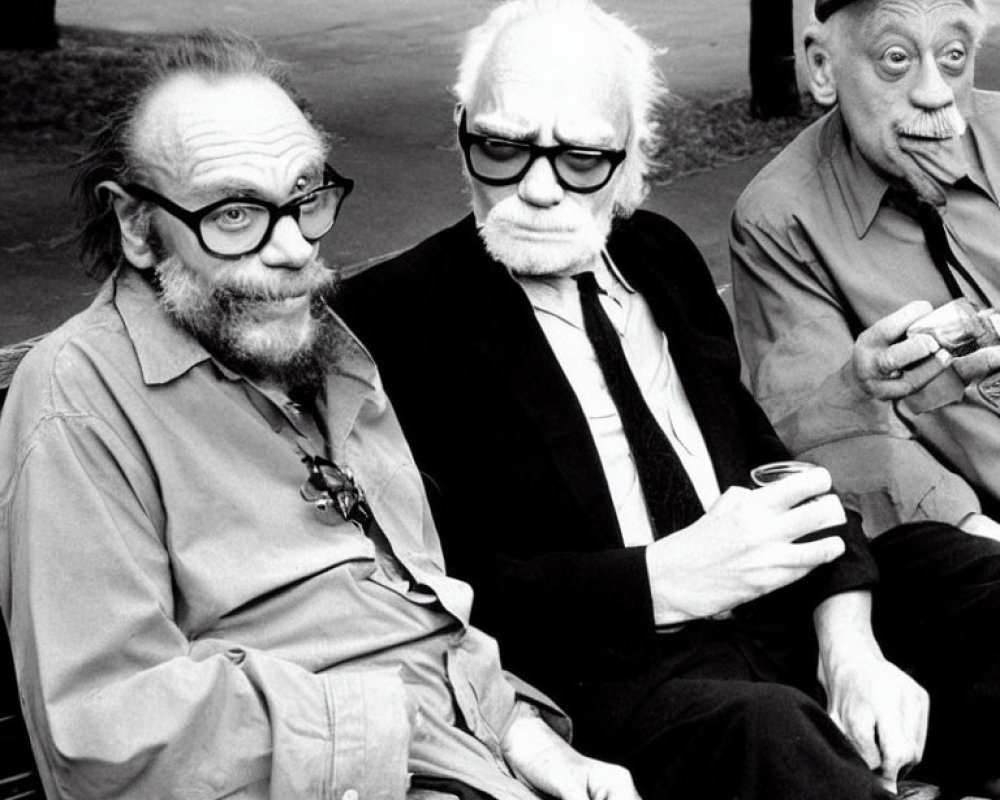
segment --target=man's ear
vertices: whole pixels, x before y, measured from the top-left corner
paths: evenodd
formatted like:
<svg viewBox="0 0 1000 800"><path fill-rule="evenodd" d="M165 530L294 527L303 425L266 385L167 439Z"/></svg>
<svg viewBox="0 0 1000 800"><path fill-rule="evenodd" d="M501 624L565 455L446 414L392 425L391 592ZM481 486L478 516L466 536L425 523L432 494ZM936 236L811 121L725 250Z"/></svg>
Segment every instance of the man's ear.
<svg viewBox="0 0 1000 800"><path fill-rule="evenodd" d="M813 31L807 29L805 39L805 49L806 61L810 79L810 91L815 101L820 105L829 107L835 104L837 99L836 82L833 74L832 63L829 50L823 43L822 38Z"/></svg>
<svg viewBox="0 0 1000 800"><path fill-rule="evenodd" d="M109 198L119 223L122 251L126 258L135 268L140 270L152 268L159 260L150 243L149 228L144 223L139 212L140 202L127 193L117 182L109 180L100 183L95 191Z"/></svg>

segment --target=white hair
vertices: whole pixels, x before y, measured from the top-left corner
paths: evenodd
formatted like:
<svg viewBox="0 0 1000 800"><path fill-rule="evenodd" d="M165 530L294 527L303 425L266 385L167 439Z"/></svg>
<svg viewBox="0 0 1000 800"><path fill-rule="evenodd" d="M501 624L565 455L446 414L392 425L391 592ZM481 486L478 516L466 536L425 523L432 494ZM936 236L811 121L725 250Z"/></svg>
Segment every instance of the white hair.
<svg viewBox="0 0 1000 800"><path fill-rule="evenodd" d="M583 22L596 27L621 54L619 63L629 95L632 133L627 144L627 157L621 166L622 176L615 202L617 214L628 216L641 204L648 192L648 178L655 164L655 157L659 136L655 112L657 105L666 94L666 84L656 64L657 49L620 18L602 9L590 0L507 0L493 10L485 21L467 34L453 90L460 107L470 104L482 69L499 35L511 25L522 20L551 16L555 18L551 27L554 36L574 30L573 22Z"/></svg>

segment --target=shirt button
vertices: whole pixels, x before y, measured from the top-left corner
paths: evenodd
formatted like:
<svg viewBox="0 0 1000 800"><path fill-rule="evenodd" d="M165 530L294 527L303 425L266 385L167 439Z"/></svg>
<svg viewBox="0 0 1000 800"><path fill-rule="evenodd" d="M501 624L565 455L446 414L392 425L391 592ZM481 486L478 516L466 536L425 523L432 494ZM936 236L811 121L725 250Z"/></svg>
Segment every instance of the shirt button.
<svg viewBox="0 0 1000 800"><path fill-rule="evenodd" d="M359 793L354 789L347 789L342 795L341 800L359 800Z"/></svg>
<svg viewBox="0 0 1000 800"><path fill-rule="evenodd" d="M239 666L243 664L246 659L247 653L241 648L236 647L225 650L225 655L234 665Z"/></svg>

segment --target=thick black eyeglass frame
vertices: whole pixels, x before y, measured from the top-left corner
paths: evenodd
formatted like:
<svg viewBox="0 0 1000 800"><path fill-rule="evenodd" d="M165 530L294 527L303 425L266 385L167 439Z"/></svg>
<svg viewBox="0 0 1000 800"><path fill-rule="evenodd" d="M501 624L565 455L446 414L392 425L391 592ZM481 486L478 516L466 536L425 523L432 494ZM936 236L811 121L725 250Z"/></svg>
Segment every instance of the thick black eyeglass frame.
<svg viewBox="0 0 1000 800"><path fill-rule="evenodd" d="M324 164L323 184L281 206L261 199L244 197L230 197L221 199L199 209L191 211L183 208L157 192L139 184L132 183L122 186L124 190L137 199L154 203L178 219L194 232L203 250L213 257L229 260L236 260L258 252L266 246L278 221L284 216L291 216L298 225L301 206L312 198L319 191L338 187L343 191L337 199L330 227L317 237L301 236L311 243L318 241L332 229L344 201L354 188L354 181L336 172L329 164ZM266 209L269 214L269 222L260 242L253 248L237 254L224 254L211 249L205 242L200 227L203 218L218 208L233 203L249 203Z"/></svg>
<svg viewBox="0 0 1000 800"><path fill-rule="evenodd" d="M487 185L498 186L515 184L521 181L539 157L545 157L549 162L556 180L563 189L580 194L589 194L602 189L610 180L616 169L628 155L626 149L608 149L570 144L543 146L528 142L507 140L500 137L470 133L467 128L467 113L463 108L458 131L458 139L470 174L479 181ZM504 142L527 150L529 157L523 168L516 174L508 178L495 178L483 175L477 172L472 163L471 146L493 140ZM598 153L609 161L610 168L606 177L599 183L593 186L581 187L574 186L563 179L556 164L556 157L570 151L580 151Z"/></svg>

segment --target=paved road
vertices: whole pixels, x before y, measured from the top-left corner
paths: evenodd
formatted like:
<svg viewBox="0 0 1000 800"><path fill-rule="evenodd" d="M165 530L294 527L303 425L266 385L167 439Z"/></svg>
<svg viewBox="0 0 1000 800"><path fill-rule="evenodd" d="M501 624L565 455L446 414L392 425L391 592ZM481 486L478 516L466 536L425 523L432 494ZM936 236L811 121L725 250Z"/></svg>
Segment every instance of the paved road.
<svg viewBox="0 0 1000 800"><path fill-rule="evenodd" d="M270 49L294 65L300 89L314 102L318 117L341 137L331 157L337 168L358 182L334 233L325 240L324 252L333 263L354 263L413 243L464 214L467 206L450 120L452 101L448 92L463 32L484 17L494 0L173 0L57 0L59 23L135 31L171 31L211 24L236 26L261 37ZM72 243L72 220L65 198L70 176L61 165L0 157L0 346L49 329L88 303L95 286L79 272ZM658 46L669 49L659 61L673 91L683 97L729 93L747 87L748 0L604 0L604 6L622 14ZM768 159L765 155L656 189L647 205L678 220L702 249L719 283L727 283L726 229L729 210L742 187ZM979 85L1000 88L1000 47L990 44L980 57ZM799 27L811 0L796 0Z"/></svg>
<svg viewBox="0 0 1000 800"><path fill-rule="evenodd" d="M319 118L341 137L332 157L338 169L357 180L357 187L334 233L323 243L327 258L338 263L352 263L411 244L466 213L467 202L453 140L449 91L463 32L483 18L493 0L282 0L222 0L208 3L197 0L57 0L57 18L60 23L132 31L171 31L206 25L230 25L260 36L269 49L293 64L300 89L312 100ZM0 345L49 329L86 304L95 287L75 267L70 215L64 200L69 176L56 165L0 159ZM748 0L606 0L608 7L617 10L659 46L671 49L659 61L675 92L689 96L705 91L729 93L745 85Z"/></svg>
<svg viewBox="0 0 1000 800"><path fill-rule="evenodd" d="M60 0L57 6L60 22L135 31L177 30L200 25L228 24L261 37L274 52L296 65L296 84L315 105L318 117L343 139L335 153L336 167L358 182L337 232L337 256L351 262L411 243L465 213L466 205L458 159L453 149L452 100L448 91L463 33L484 17L494 0L285 0L236 0L216 3L188 0L150 3L145 0ZM704 91L729 92L746 86L748 0L607 0L606 6L619 12L658 46L670 49L659 61L674 91L686 97Z"/></svg>

